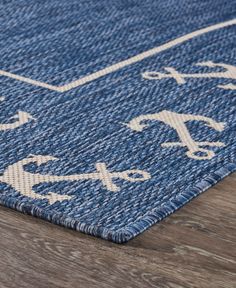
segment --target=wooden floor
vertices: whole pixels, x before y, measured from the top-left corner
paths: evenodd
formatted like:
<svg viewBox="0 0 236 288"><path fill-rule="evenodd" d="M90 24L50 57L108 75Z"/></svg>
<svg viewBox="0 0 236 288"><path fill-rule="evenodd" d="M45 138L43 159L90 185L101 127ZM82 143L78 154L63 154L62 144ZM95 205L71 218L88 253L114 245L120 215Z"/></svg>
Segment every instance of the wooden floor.
<svg viewBox="0 0 236 288"><path fill-rule="evenodd" d="M153 287L168 288L189 288L193 287L200 288L236 288L236 174L233 174L160 223L156 225L135 239L124 245L118 245L57 226L35 218L4 208L0 206L0 288L7 288L23 287L32 288L69 287L78 288L98 288L102 287L121 288L149 288Z"/></svg>

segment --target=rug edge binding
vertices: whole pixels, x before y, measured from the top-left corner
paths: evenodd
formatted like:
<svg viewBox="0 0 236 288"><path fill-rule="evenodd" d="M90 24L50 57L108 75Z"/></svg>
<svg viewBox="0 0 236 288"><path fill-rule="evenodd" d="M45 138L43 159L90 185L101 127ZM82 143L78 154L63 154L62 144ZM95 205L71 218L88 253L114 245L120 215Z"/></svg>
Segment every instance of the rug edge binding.
<svg viewBox="0 0 236 288"><path fill-rule="evenodd" d="M132 239L176 211L196 197L216 184L227 176L236 171L236 162L231 162L211 173L201 180L194 186L190 189L184 192L178 194L175 198L171 199L162 206L150 212L139 220L130 224L124 228L115 231L99 226L90 225L85 223L82 223L69 217L66 217L62 214L49 211L40 208L33 204L22 203L22 201L10 199L6 196L0 196L0 205L16 210L25 214L40 218L49 222L87 234L120 244L125 243Z"/></svg>

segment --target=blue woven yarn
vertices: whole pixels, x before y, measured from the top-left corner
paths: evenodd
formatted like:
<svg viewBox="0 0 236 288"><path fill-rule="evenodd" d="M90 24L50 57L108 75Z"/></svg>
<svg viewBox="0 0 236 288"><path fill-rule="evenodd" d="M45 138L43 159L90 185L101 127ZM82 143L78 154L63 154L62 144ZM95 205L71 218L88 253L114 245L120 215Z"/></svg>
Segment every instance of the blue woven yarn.
<svg viewBox="0 0 236 288"><path fill-rule="evenodd" d="M183 0L128 0L124 1L32 0L1 0L0 5L0 152L0 204L79 231L119 243L128 241L182 206L236 169L236 20L236 1L210 0L201 1ZM188 40L180 40L186 35L190 35ZM195 31L201 31L196 35L191 35Z"/></svg>

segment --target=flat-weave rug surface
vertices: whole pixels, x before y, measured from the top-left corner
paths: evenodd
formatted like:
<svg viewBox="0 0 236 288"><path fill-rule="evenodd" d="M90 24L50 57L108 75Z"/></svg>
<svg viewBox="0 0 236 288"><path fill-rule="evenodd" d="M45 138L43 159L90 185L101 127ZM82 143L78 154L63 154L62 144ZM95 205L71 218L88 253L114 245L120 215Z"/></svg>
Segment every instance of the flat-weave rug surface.
<svg viewBox="0 0 236 288"><path fill-rule="evenodd" d="M49 0L1 0L0 5L0 149L0 203L4 205L67 227L119 243L128 241L182 206L236 169L236 1L212 0L115 0Z"/></svg>

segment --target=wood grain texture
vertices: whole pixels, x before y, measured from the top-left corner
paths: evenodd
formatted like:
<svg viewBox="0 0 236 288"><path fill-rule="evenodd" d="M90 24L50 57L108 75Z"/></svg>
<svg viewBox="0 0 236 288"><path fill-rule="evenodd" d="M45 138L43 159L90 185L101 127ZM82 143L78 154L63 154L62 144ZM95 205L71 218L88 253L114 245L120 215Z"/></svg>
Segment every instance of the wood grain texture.
<svg viewBox="0 0 236 288"><path fill-rule="evenodd" d="M178 211L125 245L118 245L57 226L0 206L0 288L13 288L17 287L28 288L45 288L56 287L67 288L71 287L94 288L102 287L106 288L110 287L143 288L147 287L170 288L236 288L236 250L235 246L236 238L236 174L233 174L194 200Z"/></svg>

